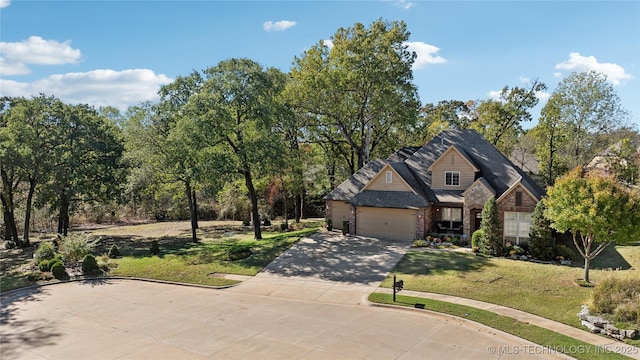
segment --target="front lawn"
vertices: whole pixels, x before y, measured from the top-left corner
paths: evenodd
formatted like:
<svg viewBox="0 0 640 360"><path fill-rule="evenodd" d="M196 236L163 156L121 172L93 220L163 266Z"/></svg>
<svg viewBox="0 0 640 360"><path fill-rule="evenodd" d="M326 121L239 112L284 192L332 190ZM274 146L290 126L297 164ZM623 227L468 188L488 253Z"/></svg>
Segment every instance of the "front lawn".
<svg viewBox="0 0 640 360"><path fill-rule="evenodd" d="M570 325L578 328L582 328L577 316L582 304L589 304L592 288L578 286L576 280L583 277L583 269L579 266L565 266L499 258L477 256L473 253L447 250L417 250L408 252L384 281L381 286L391 288L394 274L404 281L404 289L458 296L510 307ZM606 268L591 268L590 277L596 283L607 276L626 277L640 277L640 246L626 246L622 247L612 247L602 254L599 263L615 268L619 267L609 259L616 258L629 270L610 270ZM640 340L630 340L629 344L640 345ZM635 326L628 324L631 329Z"/></svg>
<svg viewBox="0 0 640 360"><path fill-rule="evenodd" d="M224 274L254 275L279 255L302 238L315 232L322 225L322 221L307 220L295 226L298 230L279 233L279 223L272 226L263 228L263 240L254 240L252 227L242 226L240 222L218 221L201 222L198 232L199 243L191 242L189 222L166 222L128 226L113 226L82 230L100 239L93 253L97 258L105 276L116 276L133 277L216 286L224 286L239 282L234 280L224 278ZM5 291L49 281L53 278L47 273L40 273L33 261L33 253L39 242L52 240L54 236L42 236L33 240L33 246L25 249L2 250L2 265L0 269L0 293ZM122 256L111 260L106 254L114 244ZM152 255L149 250L152 240L159 242L160 254Z"/></svg>
<svg viewBox="0 0 640 360"><path fill-rule="evenodd" d="M147 249L138 249L124 250L122 259L108 260L118 265L108 273L113 276L137 277L215 286L224 286L239 282L221 277L222 274L232 274L253 276L279 255L302 238L316 232L318 228L314 227L296 231L284 233L265 233L262 240L248 239L244 236L215 239L206 239L196 243L185 242L176 243L168 239L159 239L160 255L151 255ZM248 257L236 260L229 259L229 253L233 248L248 249L250 254Z"/></svg>

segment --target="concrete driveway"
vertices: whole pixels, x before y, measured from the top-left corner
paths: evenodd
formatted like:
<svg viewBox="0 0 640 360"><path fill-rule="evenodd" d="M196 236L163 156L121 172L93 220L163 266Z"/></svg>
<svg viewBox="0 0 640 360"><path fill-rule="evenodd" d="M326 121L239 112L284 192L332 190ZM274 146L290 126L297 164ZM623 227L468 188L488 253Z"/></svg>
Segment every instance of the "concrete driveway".
<svg viewBox="0 0 640 360"><path fill-rule="evenodd" d="M337 232L321 232L301 240L266 267L259 274L228 290L232 292L310 301L347 304L356 304L363 303L364 299L376 289L406 252L412 244L408 242L398 242L358 236L345 236Z"/></svg>

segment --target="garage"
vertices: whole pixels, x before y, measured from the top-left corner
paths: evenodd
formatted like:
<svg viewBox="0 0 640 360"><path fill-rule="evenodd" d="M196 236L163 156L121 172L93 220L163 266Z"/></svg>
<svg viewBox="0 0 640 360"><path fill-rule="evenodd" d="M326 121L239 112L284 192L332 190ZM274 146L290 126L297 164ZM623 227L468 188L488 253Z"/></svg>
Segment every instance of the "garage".
<svg viewBox="0 0 640 360"><path fill-rule="evenodd" d="M356 231L358 235L397 240L414 240L416 235L416 210L408 209L382 208L366 207L357 207Z"/></svg>
<svg viewBox="0 0 640 360"><path fill-rule="evenodd" d="M350 217L351 205L343 201L329 201L329 205L331 208L331 216L333 228L336 229L342 230L343 221L348 221Z"/></svg>

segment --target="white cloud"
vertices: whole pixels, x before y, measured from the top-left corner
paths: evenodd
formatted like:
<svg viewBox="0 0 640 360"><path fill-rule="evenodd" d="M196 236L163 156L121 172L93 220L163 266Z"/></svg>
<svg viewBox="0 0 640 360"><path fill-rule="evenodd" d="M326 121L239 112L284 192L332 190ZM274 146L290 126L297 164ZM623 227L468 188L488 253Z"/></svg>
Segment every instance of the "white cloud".
<svg viewBox="0 0 640 360"><path fill-rule="evenodd" d="M0 42L0 52L7 61L16 62L27 64L53 65L71 63L77 63L82 55L79 49L73 49L70 45L71 41L68 40L62 43L55 40L46 40L38 36L32 36L21 42Z"/></svg>
<svg viewBox="0 0 640 360"><path fill-rule="evenodd" d="M395 1L395 3L396 5L404 9L410 9L414 4L413 2L409 2L405 0L399 0Z"/></svg>
<svg viewBox="0 0 640 360"><path fill-rule="evenodd" d="M282 21L277 21L275 22L271 21L267 21L263 23L263 29L268 32L273 31L283 31L288 29L298 24L294 21L284 20L280 20Z"/></svg>
<svg viewBox="0 0 640 360"><path fill-rule="evenodd" d="M500 90L498 91L489 91L488 94L489 99L496 101L500 101L500 95L502 91Z"/></svg>
<svg viewBox="0 0 640 360"><path fill-rule="evenodd" d="M569 54L569 59L560 63L555 65L556 69L573 71L577 72L588 71L592 70L606 75L608 80L615 86L620 84L622 80L631 79L634 77L629 74L619 65L612 63L599 63L594 56L583 56L577 52L573 52Z"/></svg>
<svg viewBox="0 0 640 360"><path fill-rule="evenodd" d="M19 62L7 62L4 58L0 57L0 75L9 75L7 76L28 74L32 71L24 64Z"/></svg>
<svg viewBox="0 0 640 360"><path fill-rule="evenodd" d="M159 99L157 93L161 85L169 83L173 80L162 74L156 74L150 69L132 69L120 71L105 69L79 73L57 74L29 83L0 79L0 89L2 89L2 96L22 97L30 97L39 93L50 94L70 104L85 103L96 107L105 106L113 106L122 110L146 100L155 101Z"/></svg>
<svg viewBox="0 0 640 360"><path fill-rule="evenodd" d="M416 59L413 65L413 69L419 69L423 68L426 64L434 64L445 63L447 60L442 57L437 55L437 52L441 49L437 47L423 42L404 42L408 46L408 50L416 53L417 55Z"/></svg>
<svg viewBox="0 0 640 360"><path fill-rule="evenodd" d="M10 0L0 0L0 8L5 8L9 6L11 2Z"/></svg>
<svg viewBox="0 0 640 360"><path fill-rule="evenodd" d="M19 75L31 73L28 64L47 65L55 65L71 63L74 64L80 60L81 56L80 50L71 48L71 41L59 42L55 40L46 40L38 36L32 36L20 42L0 42L0 56L1 62L0 75Z"/></svg>
<svg viewBox="0 0 640 360"><path fill-rule="evenodd" d="M322 40L324 45L325 45L329 48L333 48L334 45L332 40L328 39L324 39L326 40Z"/></svg>
<svg viewBox="0 0 640 360"><path fill-rule="evenodd" d="M550 97L551 94L547 92L541 91L537 91L536 93L536 97L541 101L547 101Z"/></svg>

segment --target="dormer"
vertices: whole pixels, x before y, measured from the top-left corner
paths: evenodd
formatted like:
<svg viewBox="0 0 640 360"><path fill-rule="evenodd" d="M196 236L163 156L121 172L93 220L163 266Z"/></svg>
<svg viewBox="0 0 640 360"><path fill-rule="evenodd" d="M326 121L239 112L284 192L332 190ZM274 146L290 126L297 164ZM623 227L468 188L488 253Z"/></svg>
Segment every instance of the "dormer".
<svg viewBox="0 0 640 360"><path fill-rule="evenodd" d="M475 182L475 174L480 170L465 152L452 144L428 169L432 173L431 180L431 189L456 190L465 190Z"/></svg>

